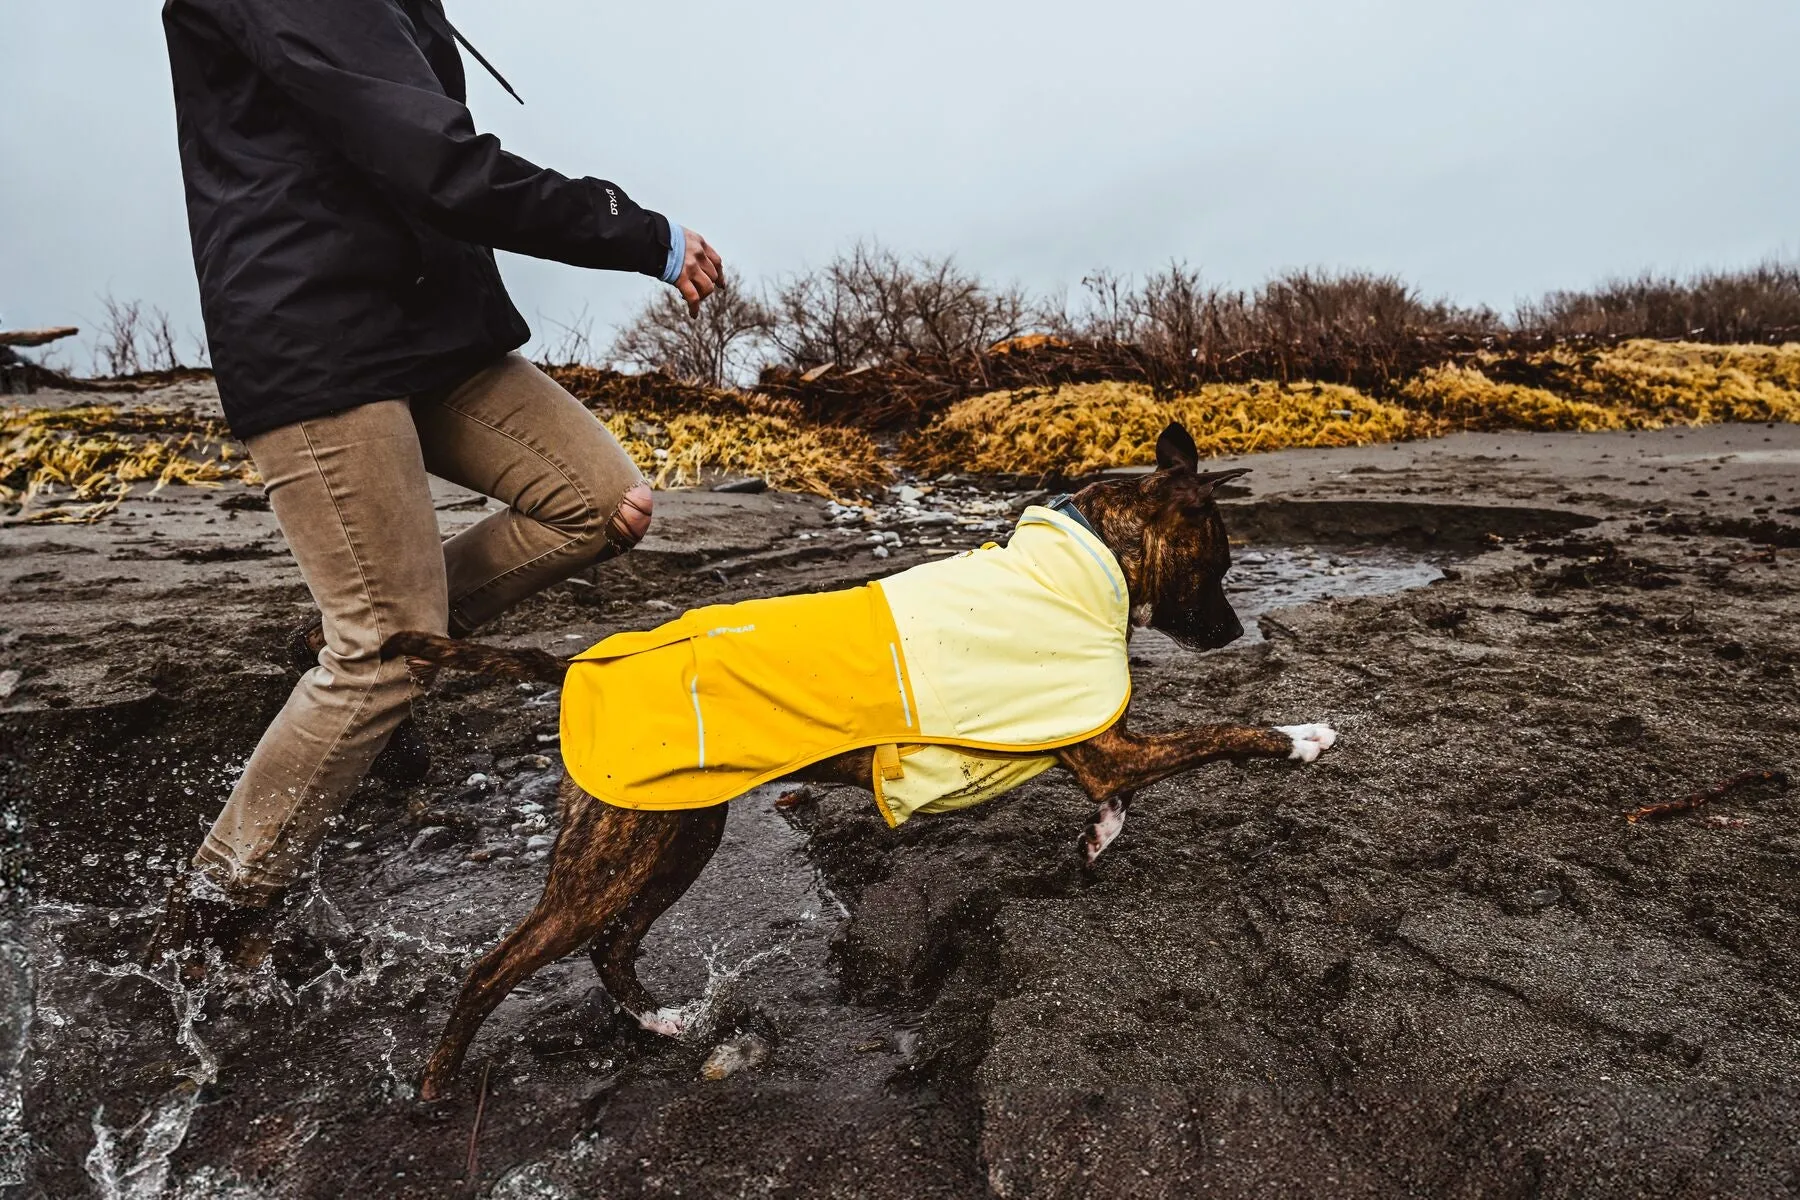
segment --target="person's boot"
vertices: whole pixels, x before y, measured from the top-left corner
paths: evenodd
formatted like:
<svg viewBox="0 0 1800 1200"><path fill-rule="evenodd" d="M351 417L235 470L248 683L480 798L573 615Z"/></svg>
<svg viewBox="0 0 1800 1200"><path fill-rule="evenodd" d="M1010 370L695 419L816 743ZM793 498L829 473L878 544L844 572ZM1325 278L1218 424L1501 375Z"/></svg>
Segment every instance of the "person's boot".
<svg viewBox="0 0 1800 1200"><path fill-rule="evenodd" d="M401 723L371 765L370 775L391 784L406 785L422 782L429 773L432 762L429 746L409 715ZM318 654L326 647L321 618L315 617L309 624L293 631L289 639L289 655L296 670L303 672L318 665Z"/></svg>
<svg viewBox="0 0 1800 1200"><path fill-rule="evenodd" d="M171 883L160 919L140 959L145 967L153 968L172 958L181 960L181 974L191 984L205 979L207 949L215 950L223 964L245 970L255 969L268 955L280 913L277 899L262 907L233 903L204 881L197 881L193 872L183 872Z"/></svg>

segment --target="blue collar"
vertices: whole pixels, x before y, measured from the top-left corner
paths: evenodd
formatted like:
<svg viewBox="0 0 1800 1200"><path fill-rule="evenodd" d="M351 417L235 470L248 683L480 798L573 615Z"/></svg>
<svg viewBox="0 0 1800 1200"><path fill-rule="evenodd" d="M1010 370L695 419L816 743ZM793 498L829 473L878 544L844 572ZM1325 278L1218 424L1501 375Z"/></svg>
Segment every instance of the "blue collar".
<svg viewBox="0 0 1800 1200"><path fill-rule="evenodd" d="M1063 514L1078 523L1104 545L1105 541L1094 527L1075 505L1073 494L1064 493L1046 502L1045 507Z"/></svg>

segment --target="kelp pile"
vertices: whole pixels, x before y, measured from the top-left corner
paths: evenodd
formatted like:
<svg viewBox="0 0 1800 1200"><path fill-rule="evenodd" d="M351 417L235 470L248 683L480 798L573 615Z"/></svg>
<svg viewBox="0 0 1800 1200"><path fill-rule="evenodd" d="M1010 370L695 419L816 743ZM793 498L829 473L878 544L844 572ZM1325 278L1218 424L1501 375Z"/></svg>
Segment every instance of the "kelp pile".
<svg viewBox="0 0 1800 1200"><path fill-rule="evenodd" d="M1413 418L1406 410L1337 384L1212 384L1190 395L1161 400L1144 384L1105 382L1066 385L1057 389L995 392L960 402L904 446L906 461L929 472L965 470L981 473L1047 473L1076 476L1102 468L1151 462L1158 434L1172 419L1187 426L1204 456L1212 457L1296 446L1349 446L1409 437Z"/></svg>
<svg viewBox="0 0 1800 1200"><path fill-rule="evenodd" d="M1519 358L1485 354L1461 366L1446 366L1422 373L1401 388L1400 402L1453 428L1567 430L1653 429L1671 425L1700 425L1731 421L1800 421L1800 344L1727 346L1647 341L1631 341L1613 348L1581 350L1567 345Z"/></svg>
<svg viewBox="0 0 1800 1200"><path fill-rule="evenodd" d="M657 487L690 486L721 475L755 476L780 489L840 498L886 484L893 473L866 432L805 421L791 402L587 369L593 377L588 388L578 376L564 383L590 393L586 400ZM213 488L229 480L256 485L260 477L221 424L176 408L87 405L67 408L0 407L0 520L8 524L93 522L110 514L141 484L154 491L173 483ZM627 400L631 407L615 408L606 400Z"/></svg>
<svg viewBox="0 0 1800 1200"><path fill-rule="evenodd" d="M1152 462L1156 432L1171 419L1187 425L1204 455L1217 456L1294 447L1340 446L1437 436L1460 430L1598 431L1742 421L1800 422L1800 344L1722 346L1640 340L1602 348L1556 347L1528 354L1487 353L1420 372L1383 398L1341 384L1205 384L1190 394L1161 398L1143 383L1076 383L1049 388L991 392L958 402L903 444L907 465L931 473L954 470L1074 476L1105 468Z"/></svg>
<svg viewBox="0 0 1800 1200"><path fill-rule="evenodd" d="M597 414L657 488L692 486L719 475L755 476L775 488L839 498L884 485L893 477L873 439L864 430L810 420L792 399L682 382L657 373L627 374L576 364L546 368L551 376Z"/></svg>
<svg viewBox="0 0 1800 1200"><path fill-rule="evenodd" d="M794 417L776 414L695 412L674 415L659 420L632 413L617 413L604 421L656 488L692 486L710 475L740 475L757 477L778 489L836 498L885 484L892 476L874 442L863 431L806 422Z"/></svg>
<svg viewBox="0 0 1800 1200"><path fill-rule="evenodd" d="M92 523L116 509L138 483L150 483L152 492L172 483L213 488L230 479L255 481L254 471L219 426L177 409L88 406L52 409L0 406L0 518L7 523Z"/></svg>
<svg viewBox="0 0 1800 1200"><path fill-rule="evenodd" d="M933 475L949 471L1068 477L1151 462L1157 433L1172 419L1187 425L1204 455L1215 457L1294 447L1336 447L1437 436L1460 430L1600 431L1739 421L1800 422L1800 345L1720 345L1639 340L1603 346L1575 341L1528 351L1484 350L1421 370L1387 391L1326 382L1215 382L1172 395L1141 380L1071 380L993 390L959 400L899 437L899 463ZM657 487L693 486L721 476L755 476L776 488L844 499L890 483L894 472L867 426L822 421L797 397L708 387L572 365L549 370L609 427ZM221 425L178 408L93 405L67 408L0 407L0 520L7 522L87 522L111 513L135 487L258 481L254 471ZM1046 339L1042 344L1008 345L995 358L1063 351Z"/></svg>

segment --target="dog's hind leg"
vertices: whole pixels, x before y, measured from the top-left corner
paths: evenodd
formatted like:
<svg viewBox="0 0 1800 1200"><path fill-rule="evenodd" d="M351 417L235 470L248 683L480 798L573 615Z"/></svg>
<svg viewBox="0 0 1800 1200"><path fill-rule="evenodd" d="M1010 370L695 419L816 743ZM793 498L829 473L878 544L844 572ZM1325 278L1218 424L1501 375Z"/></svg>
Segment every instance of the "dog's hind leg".
<svg viewBox="0 0 1800 1200"><path fill-rule="evenodd" d="M626 810L605 805L564 780L564 828L554 848L543 894L526 920L474 966L466 980L437 1047L426 1066L420 1089L421 1099L435 1099L444 1092L483 1021L514 987L544 966L582 947L615 916L626 910L674 839L685 814Z"/></svg>
<svg viewBox="0 0 1800 1200"><path fill-rule="evenodd" d="M1123 830L1127 811L1135 795L1135 791L1122 791L1110 797L1097 807L1093 821L1085 832L1082 840L1083 868L1092 868L1098 859Z"/></svg>
<svg viewBox="0 0 1800 1200"><path fill-rule="evenodd" d="M682 1033L682 1020L674 1011L661 1009L637 976L635 965L642 939L660 916L686 892L716 852L726 822L727 805L679 813L680 827L664 847L643 887L634 894L626 908L609 920L589 947L589 955L609 996L646 1030L671 1037Z"/></svg>

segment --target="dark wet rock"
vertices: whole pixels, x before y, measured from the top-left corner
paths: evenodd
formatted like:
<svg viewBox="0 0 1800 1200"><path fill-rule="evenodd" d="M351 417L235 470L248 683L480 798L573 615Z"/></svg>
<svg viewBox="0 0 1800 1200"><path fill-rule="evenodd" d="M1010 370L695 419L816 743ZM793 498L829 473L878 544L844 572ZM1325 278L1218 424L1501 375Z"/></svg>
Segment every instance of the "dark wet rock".
<svg viewBox="0 0 1800 1200"><path fill-rule="evenodd" d="M445 826L429 826L420 830L414 837L409 846L410 852L427 855L435 853L455 844L458 840L457 831Z"/></svg>
<svg viewBox="0 0 1800 1200"><path fill-rule="evenodd" d="M759 494L768 490L767 480L756 477L747 477L722 481L713 485L711 490L718 493L735 494Z"/></svg>

